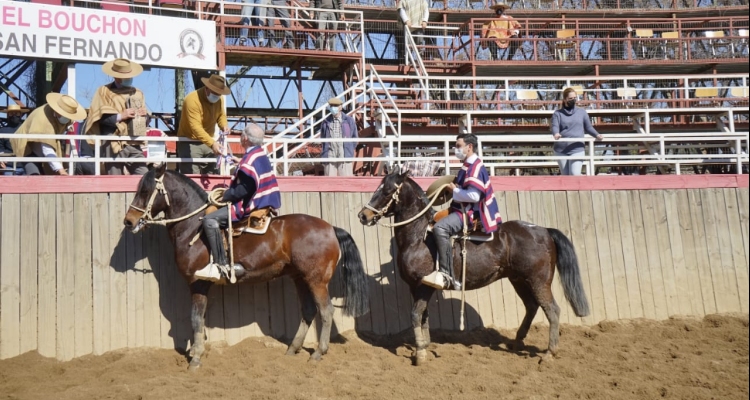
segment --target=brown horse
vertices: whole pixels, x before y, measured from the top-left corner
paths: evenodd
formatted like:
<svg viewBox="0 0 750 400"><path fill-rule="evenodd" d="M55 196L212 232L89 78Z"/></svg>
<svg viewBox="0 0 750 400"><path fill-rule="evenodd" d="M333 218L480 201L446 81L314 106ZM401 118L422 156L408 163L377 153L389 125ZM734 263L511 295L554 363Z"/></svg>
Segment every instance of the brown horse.
<svg viewBox="0 0 750 400"><path fill-rule="evenodd" d="M588 315L589 309L581 279L576 255L572 244L564 234L557 229L541 227L521 221L511 221L501 224L492 241L477 244L467 240L467 252L465 288L469 290L483 287L502 278L508 278L525 305L526 314L516 336L515 345L520 349L539 307L543 309L550 324L549 337L549 351L545 358L556 355L559 337L559 321L560 309L553 297L551 288L556 264L560 273L565 295L577 316ZM395 241L398 248L397 264L402 278L409 285L413 297L412 322L416 340L415 363L419 366L426 358L426 347L430 341L427 306L436 289L420 283L421 279L435 269L436 246L431 235L424 235L435 212L430 210L414 220L395 228ZM394 217L395 223L411 219L428 205L428 201L422 189L405 173L401 174L397 172L385 176L366 207L360 211L359 217L361 224L374 225L382 217ZM462 262L460 258L460 251L455 251L453 263L455 276L461 279ZM457 240L456 247L461 246Z"/></svg>
<svg viewBox="0 0 750 400"><path fill-rule="evenodd" d="M365 314L369 309L368 286L364 269L356 244L347 232L313 216L290 213L273 219L265 235L244 234L234 239L234 261L244 267L245 273L237 276L238 282L259 283L288 274L295 283L300 302L302 317L298 331L288 348L287 355L296 354L300 349L310 325L319 311L323 323L318 346L310 360L319 360L328 350L334 308L330 300L328 285L337 267L343 267L343 280L346 287L344 313L355 317ZM200 359L204 351L204 329L207 295L212 282L194 279L194 273L209 262L209 253L204 237L191 245L192 239L201 232L201 219L208 195L200 186L180 173L166 170L165 165L147 173L141 178L136 194L124 219L125 226L135 232L149 223L166 222L152 217L164 211L170 237L174 247L175 260L180 273L188 281L192 298L192 324L194 340L190 350L190 369L200 367Z"/></svg>

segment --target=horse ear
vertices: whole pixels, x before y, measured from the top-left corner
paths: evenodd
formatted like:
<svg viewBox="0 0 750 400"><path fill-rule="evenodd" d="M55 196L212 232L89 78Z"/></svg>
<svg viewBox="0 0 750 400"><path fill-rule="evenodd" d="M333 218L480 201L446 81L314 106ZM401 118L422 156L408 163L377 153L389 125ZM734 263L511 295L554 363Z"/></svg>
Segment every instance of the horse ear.
<svg viewBox="0 0 750 400"><path fill-rule="evenodd" d="M166 171L167 165L164 161L160 165L155 168L155 176L156 178L160 178L164 175Z"/></svg>
<svg viewBox="0 0 750 400"><path fill-rule="evenodd" d="M406 169L400 174L400 178L403 180L410 176L411 171L410 169Z"/></svg>

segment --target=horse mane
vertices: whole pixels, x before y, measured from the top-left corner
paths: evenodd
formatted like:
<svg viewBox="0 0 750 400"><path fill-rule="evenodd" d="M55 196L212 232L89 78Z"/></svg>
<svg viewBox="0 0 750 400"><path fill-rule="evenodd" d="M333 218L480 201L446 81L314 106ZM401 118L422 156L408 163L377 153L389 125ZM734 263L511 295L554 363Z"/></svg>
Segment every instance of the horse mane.
<svg viewBox="0 0 750 400"><path fill-rule="evenodd" d="M170 170L166 170L165 173L176 180L183 185L192 189L199 197L205 203L208 199L208 195L202 187L186 176L178 172ZM151 169L142 177L138 187L138 193L152 193L156 187L155 175L156 173L155 169Z"/></svg>
<svg viewBox="0 0 750 400"><path fill-rule="evenodd" d="M410 177L407 177L405 181L415 192L419 196L423 202L425 207L430 201L427 196L425 191ZM431 221L436 212L431 206L427 213L429 218Z"/></svg>
<svg viewBox="0 0 750 400"><path fill-rule="evenodd" d="M187 186L197 193L202 201L205 202L208 200L208 195L204 189L194 181L183 174L176 171L168 170L164 173L170 174L169 175L179 181L183 184Z"/></svg>

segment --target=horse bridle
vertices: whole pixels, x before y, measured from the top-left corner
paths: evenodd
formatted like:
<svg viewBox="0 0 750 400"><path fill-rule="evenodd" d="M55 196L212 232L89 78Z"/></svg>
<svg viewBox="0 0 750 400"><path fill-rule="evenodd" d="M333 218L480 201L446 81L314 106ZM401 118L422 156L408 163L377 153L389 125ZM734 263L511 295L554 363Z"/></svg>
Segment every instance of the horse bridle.
<svg viewBox="0 0 750 400"><path fill-rule="evenodd" d="M400 190L403 184L403 183L396 185L396 189L392 195L389 201L383 208L379 210L371 206L369 201L364 207L374 212L376 217L379 219L383 217L388 211L391 206L394 202L397 204L400 202L399 197Z"/></svg>
<svg viewBox="0 0 750 400"><path fill-rule="evenodd" d="M142 225L156 224L165 226L170 223L179 222L187 219L197 214L207 208L209 204L207 203L187 215L171 219L166 219L163 217L157 219L150 214L157 194L162 194L165 198L166 203L168 207L171 206L168 193L164 185L163 180L165 175L160 176L162 177L155 178L156 186L150 197L145 209L145 210L135 206L131 203L129 207L142 213L137 226L136 226L139 230Z"/></svg>

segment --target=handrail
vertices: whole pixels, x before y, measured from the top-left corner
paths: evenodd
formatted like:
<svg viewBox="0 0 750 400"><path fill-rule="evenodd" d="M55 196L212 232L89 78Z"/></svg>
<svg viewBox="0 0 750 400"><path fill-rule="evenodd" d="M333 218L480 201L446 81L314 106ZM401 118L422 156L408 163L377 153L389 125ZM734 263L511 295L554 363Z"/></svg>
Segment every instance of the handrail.
<svg viewBox="0 0 750 400"><path fill-rule="evenodd" d="M608 134L601 143L590 137L575 139L561 139L556 141L548 135L505 135L481 136L479 146L484 149L483 160L493 174L496 168L525 168L541 166L554 166L559 157L552 155L508 155L509 151L524 151L524 142L530 152L544 151L539 145L548 146L557 142L585 142L587 147L587 153L584 157L590 171L601 165L668 165L733 164L740 172L743 165L748 163L748 153L749 138L747 133L681 133L664 134ZM420 148L401 152L392 157L363 157L350 160L365 162L381 161L399 163L415 161L434 161L446 163L446 170L459 167L461 163L448 157L450 146L455 137L451 135L430 135L375 138L324 139L320 138L269 138L267 142L273 145L278 144L286 148L295 143L349 142L366 143L387 143L392 148L410 144ZM28 139L95 140L95 156L90 158L74 158L1 157L0 162L69 162L71 172L77 162L95 162L98 168L101 162L130 163L133 159L103 158L98 151L101 141L121 140L173 142L191 142L187 139L174 137L127 137L111 136L26 134L24 138ZM312 163L342 161L334 158L287 159L274 159L274 164L283 163L284 174L289 175L289 163ZM622 150L618 144L626 144L625 149L637 149L643 147L643 141L658 147L658 151L653 154L621 155L614 150ZM140 160L145 163L160 162L216 162L213 158L192 159L188 158L147 158ZM729 153L703 154L679 154L674 151L695 150L704 148L725 149ZM513 143L512 147L486 147L492 144L506 144ZM16 138L15 134L0 134L0 138ZM613 154L595 154L610 149ZM237 142L238 138L230 138L230 142ZM429 153L439 154L432 157Z"/></svg>

